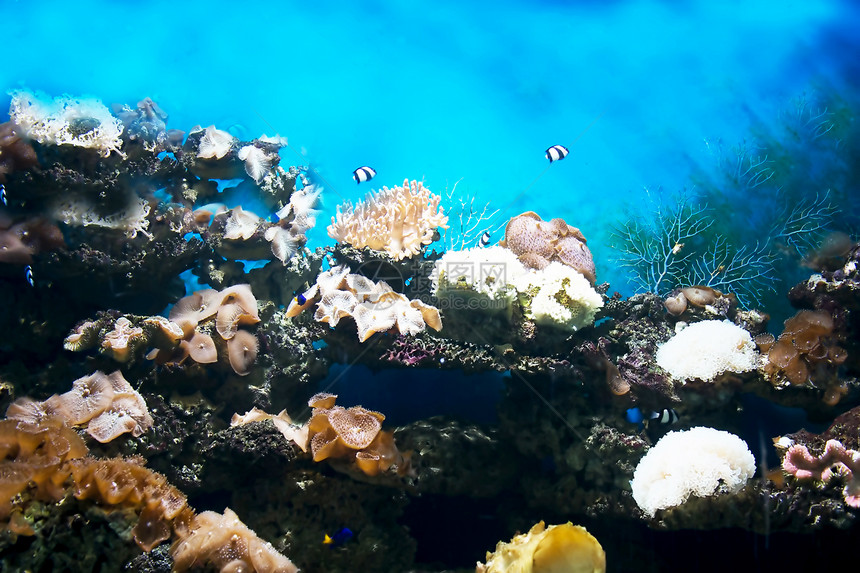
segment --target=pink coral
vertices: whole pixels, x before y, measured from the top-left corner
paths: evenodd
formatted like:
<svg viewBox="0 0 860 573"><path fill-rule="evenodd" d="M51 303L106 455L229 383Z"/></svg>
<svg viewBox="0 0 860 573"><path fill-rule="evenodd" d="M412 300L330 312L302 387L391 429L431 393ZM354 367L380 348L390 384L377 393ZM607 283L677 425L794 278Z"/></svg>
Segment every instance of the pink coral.
<svg viewBox="0 0 860 573"><path fill-rule="evenodd" d="M848 481L843 491L846 503L852 507L860 507L860 452L845 448L840 441L831 439L826 442L824 452L819 456L813 456L805 445L795 444L788 448L783 461L783 470L799 479L813 479L827 482L831 480L835 474L840 474Z"/></svg>

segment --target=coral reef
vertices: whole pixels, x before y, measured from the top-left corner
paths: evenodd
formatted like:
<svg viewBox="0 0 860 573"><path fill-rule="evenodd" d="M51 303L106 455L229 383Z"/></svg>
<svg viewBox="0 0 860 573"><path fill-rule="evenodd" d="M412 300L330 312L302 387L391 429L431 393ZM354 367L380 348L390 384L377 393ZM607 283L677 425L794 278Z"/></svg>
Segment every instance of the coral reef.
<svg viewBox="0 0 860 573"><path fill-rule="evenodd" d="M427 245L434 241L438 235L437 228L446 228L447 218L439 207L441 197L433 194L420 182L406 179L402 186L386 187L375 193L370 193L354 206L349 202L339 206L337 213L328 229L328 235L341 243L346 243L357 248L368 247L372 249L386 251L395 261L415 256Z"/></svg>

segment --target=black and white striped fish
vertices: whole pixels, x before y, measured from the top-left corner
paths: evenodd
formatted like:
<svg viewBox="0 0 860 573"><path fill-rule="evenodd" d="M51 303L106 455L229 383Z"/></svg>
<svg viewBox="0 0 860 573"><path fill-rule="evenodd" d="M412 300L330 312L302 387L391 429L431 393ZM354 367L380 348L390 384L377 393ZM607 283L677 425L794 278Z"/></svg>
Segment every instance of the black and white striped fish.
<svg viewBox="0 0 860 573"><path fill-rule="evenodd" d="M486 247L490 242L491 238L491 235L489 231L485 231L481 236L479 240L479 247L482 248Z"/></svg>
<svg viewBox="0 0 860 573"><path fill-rule="evenodd" d="M372 179L376 176L376 171L372 168L367 166L363 166L356 169L353 173L353 178L356 180L357 184L368 181Z"/></svg>
<svg viewBox="0 0 860 573"><path fill-rule="evenodd" d="M567 148L561 145L553 145L546 150L546 156L550 163L559 160L563 159L567 156L569 152Z"/></svg>
<svg viewBox="0 0 860 573"><path fill-rule="evenodd" d="M668 408L664 408L659 411L644 412L637 407L626 410L626 418L628 422L639 425L641 431L642 427L652 423L660 426L673 424L679 420L679 415L674 409Z"/></svg>
<svg viewBox="0 0 860 573"><path fill-rule="evenodd" d="M0 185L0 201L4 206L7 205L7 197L5 187L5 185L1 184Z"/></svg>

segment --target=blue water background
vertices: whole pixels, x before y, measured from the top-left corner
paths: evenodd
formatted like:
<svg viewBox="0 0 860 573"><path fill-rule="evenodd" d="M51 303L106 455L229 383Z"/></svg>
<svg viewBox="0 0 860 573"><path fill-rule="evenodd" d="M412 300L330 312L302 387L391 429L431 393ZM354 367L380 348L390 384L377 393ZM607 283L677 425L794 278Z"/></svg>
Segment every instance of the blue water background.
<svg viewBox="0 0 860 573"><path fill-rule="evenodd" d="M0 6L8 55L0 69L0 86L98 97L108 104L153 97L170 116L167 126L187 130L197 124L218 126L246 139L275 131L289 138L291 148L281 152L286 164L309 163L324 182L326 211L312 235L311 247L329 242L324 227L339 201L358 198L376 184L393 186L408 178L422 179L437 193L451 186L503 209L502 218L533 209L545 218L562 217L584 231L597 261L598 279L629 295L623 272L613 267L607 230L621 219L623 206L644 207L644 187L678 189L689 185L692 166L707 168L714 162L703 141L718 138L731 144L746 138L751 123L772 121L794 96L822 89L856 98L858 84L850 79L860 43L858 8L848 1L522 2L344 2L143 2L4 0ZM548 169L543 150L556 143L570 146L571 156ZM380 173L373 182L357 187L350 175L360 165L371 165ZM3 93L0 109L7 109L9 98Z"/></svg>

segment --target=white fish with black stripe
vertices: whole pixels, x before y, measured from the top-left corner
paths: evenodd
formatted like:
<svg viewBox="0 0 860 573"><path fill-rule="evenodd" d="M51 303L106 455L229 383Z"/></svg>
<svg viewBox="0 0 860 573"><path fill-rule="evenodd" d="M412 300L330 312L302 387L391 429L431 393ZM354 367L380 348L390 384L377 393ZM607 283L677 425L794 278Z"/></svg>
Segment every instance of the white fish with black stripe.
<svg viewBox="0 0 860 573"><path fill-rule="evenodd" d="M568 155L569 151L567 148L561 145L553 145L546 150L546 156L550 163L559 160L564 159Z"/></svg>
<svg viewBox="0 0 860 573"><path fill-rule="evenodd" d="M356 169L353 173L353 178L356 180L357 184L368 181L372 179L376 176L376 171L372 168L367 166L363 166Z"/></svg>
<svg viewBox="0 0 860 573"><path fill-rule="evenodd" d="M490 242L491 238L491 234L490 231L485 231L481 236L479 240L479 247L482 248L487 247Z"/></svg>

